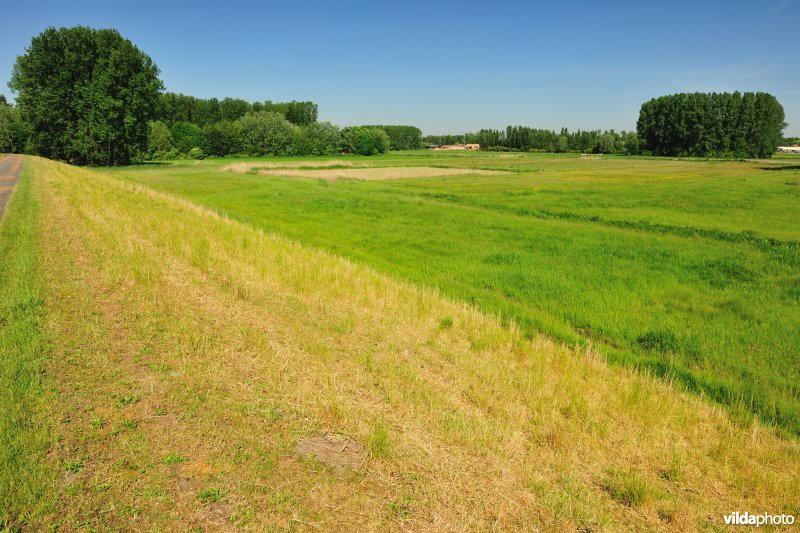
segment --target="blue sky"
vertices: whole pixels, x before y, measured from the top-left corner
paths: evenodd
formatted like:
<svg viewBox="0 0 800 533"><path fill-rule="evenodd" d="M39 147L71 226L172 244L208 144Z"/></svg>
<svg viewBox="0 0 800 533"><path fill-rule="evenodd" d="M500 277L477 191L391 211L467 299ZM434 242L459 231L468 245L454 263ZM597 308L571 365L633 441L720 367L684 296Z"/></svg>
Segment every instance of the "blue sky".
<svg viewBox="0 0 800 533"><path fill-rule="evenodd" d="M23 53L31 38L48 26L114 27L156 61L168 90L203 97L238 97L250 100L313 100L319 104L320 118L341 125L372 123L418 125L426 133L452 133L517 124L553 129L634 129L640 105L651 97L683 91L768 91L784 105L789 126L785 134L800 136L800 0L631 2L368 2L183 2L41 1L3 3L0 7L0 93L12 96L6 85L16 56Z"/></svg>

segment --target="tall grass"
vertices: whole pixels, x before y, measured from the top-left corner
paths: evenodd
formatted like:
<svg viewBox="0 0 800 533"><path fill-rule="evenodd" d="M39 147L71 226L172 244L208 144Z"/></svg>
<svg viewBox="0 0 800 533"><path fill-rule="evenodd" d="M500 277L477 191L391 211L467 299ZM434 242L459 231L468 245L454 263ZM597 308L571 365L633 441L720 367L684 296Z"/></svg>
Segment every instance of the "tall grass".
<svg viewBox="0 0 800 533"><path fill-rule="evenodd" d="M60 394L37 419L48 420L55 442L45 459L62 470L57 481L45 484L44 501L54 501L51 512L28 517L26 528L174 530L197 528L376 530L694 529L718 525L730 509L769 509L797 513L800 461L797 440L784 438L757 422L745 428L735 425L723 410L654 379L608 365L591 350L534 336L436 292L398 281L365 266L225 218L189 202L105 175L30 157L39 202L39 248L43 265L46 332L53 351L46 374ZM309 436L339 435L359 443L365 454L357 469L339 471L297 456L297 443ZM497 255L494 262L513 262L515 256ZM26 435L27 427L14 427L16 435Z"/></svg>
<svg viewBox="0 0 800 533"><path fill-rule="evenodd" d="M569 344L591 345L615 362L638 368L723 404L745 423L754 415L793 434L800 434L800 368L795 363L800 343L800 276L800 221L800 189L785 184L796 170L780 163L619 159L584 161L574 158L531 155L510 159L472 154L468 157L396 155L375 159L376 173L390 166L446 165L514 170L502 175L385 181L380 183L334 182L235 175L218 171L219 164L121 169L118 174L192 199L242 221L348 257L396 277L430 287L517 324L531 336L541 331Z"/></svg>

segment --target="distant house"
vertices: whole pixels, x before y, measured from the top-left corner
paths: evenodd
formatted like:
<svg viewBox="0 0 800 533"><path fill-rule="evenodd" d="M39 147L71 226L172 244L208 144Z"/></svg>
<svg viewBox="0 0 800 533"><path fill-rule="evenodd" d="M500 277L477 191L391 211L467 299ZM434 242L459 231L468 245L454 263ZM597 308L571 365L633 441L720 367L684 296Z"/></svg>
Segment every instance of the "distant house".
<svg viewBox="0 0 800 533"><path fill-rule="evenodd" d="M446 145L442 145L431 149L435 150L480 150L480 144L465 144L461 143L461 144Z"/></svg>
<svg viewBox="0 0 800 533"><path fill-rule="evenodd" d="M800 146L790 146L786 147L777 147L777 151L779 152L790 153L796 153L800 154Z"/></svg>

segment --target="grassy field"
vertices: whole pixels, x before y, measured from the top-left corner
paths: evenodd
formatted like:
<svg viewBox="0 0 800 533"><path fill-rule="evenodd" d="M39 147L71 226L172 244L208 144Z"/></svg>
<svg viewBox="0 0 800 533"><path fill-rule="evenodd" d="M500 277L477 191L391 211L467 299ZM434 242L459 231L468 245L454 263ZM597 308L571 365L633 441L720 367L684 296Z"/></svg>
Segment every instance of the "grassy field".
<svg viewBox="0 0 800 533"><path fill-rule="evenodd" d="M734 423L726 410L641 373L609 364L590 349L551 342L433 291L394 278L358 263L215 214L195 204L101 173L30 157L0 227L0 356L4 386L0 415L4 438L0 467L0 528L168 530L249 528L253 530L447 530L594 529L618 530L722 528L722 515L738 510L800 514L800 445L759 422ZM390 236L382 250L396 253L376 266L388 269L391 257L421 258L427 247L434 252L455 213L480 214L484 211L426 199L410 190L422 182L324 182L218 173L212 163L120 171L208 198L228 184L241 205L292 228L291 213L309 229L314 219L328 219L333 237L358 220ZM340 437L361 460L349 468L337 468L298 453L325 435ZM509 232L507 214L488 211L492 226L479 230L486 217L460 227L466 236L483 237L481 231ZM516 228L563 228L562 239L582 226L572 221L520 218ZM431 261L428 273L450 294L443 281L464 267ZM403 207L438 219L394 230ZM474 261L476 275L508 264L483 258L503 251L489 248ZM294 202L307 201L292 212L287 198L266 206L267 199L289 194L295 186ZM678 237L649 232L640 242ZM402 234L416 235L417 251L401 240ZM323 241L326 233L308 231L309 240ZM624 237L626 229L593 227ZM308 209L322 201L332 212ZM357 207L350 216L336 202Z"/></svg>
<svg viewBox="0 0 800 533"><path fill-rule="evenodd" d="M800 432L800 158L786 157L754 162L701 161L605 157L601 159L556 155L417 152L370 158L188 162L117 169L114 175L184 197L254 227L290 237L302 243L339 254L416 285L436 288L452 299L469 303L519 326L529 336L541 331L568 344L591 345L611 360L644 369L726 405L736 418L746 420L752 413L790 433ZM375 181L321 177L380 172L379 166L401 179ZM403 178L397 167L429 167L429 177ZM505 172L488 175L445 175L455 169ZM240 172L220 170L232 164Z"/></svg>

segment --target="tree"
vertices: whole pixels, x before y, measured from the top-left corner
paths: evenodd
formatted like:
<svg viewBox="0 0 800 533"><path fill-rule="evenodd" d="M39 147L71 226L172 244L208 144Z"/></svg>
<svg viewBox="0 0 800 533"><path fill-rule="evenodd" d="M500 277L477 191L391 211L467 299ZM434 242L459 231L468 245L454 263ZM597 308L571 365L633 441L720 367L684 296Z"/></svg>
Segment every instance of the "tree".
<svg viewBox="0 0 800 533"><path fill-rule="evenodd" d="M390 137L390 145L392 150L416 150L422 148L422 134L420 129L413 126L391 125L377 125L373 126L362 126L366 128L375 128L383 130ZM460 138L457 142L463 142Z"/></svg>
<svg viewBox="0 0 800 533"><path fill-rule="evenodd" d="M287 120L296 125L307 125L317 121L318 111L318 105L309 101L301 102L293 101L288 104L286 112L284 114Z"/></svg>
<svg viewBox="0 0 800 533"><path fill-rule="evenodd" d="M148 157L153 158L160 158L174 147L172 134L169 128L162 121L152 121L148 123L148 138L147 149Z"/></svg>
<svg viewBox="0 0 800 533"><path fill-rule="evenodd" d="M18 111L14 106L7 105L4 99L0 103L0 153L20 153L25 151L28 134L27 128L25 124L22 120Z"/></svg>
<svg viewBox="0 0 800 533"><path fill-rule="evenodd" d="M198 126L189 122L179 121L172 125L171 132L174 145L181 154L188 154L191 149L196 147L203 149L206 147L206 140L202 129Z"/></svg>
<svg viewBox="0 0 800 533"><path fill-rule="evenodd" d="M341 135L339 128L329 122L314 122L302 128L299 137L296 149L298 155L331 155L338 152L341 144Z"/></svg>
<svg viewBox="0 0 800 533"><path fill-rule="evenodd" d="M373 137L373 141L374 153L378 153L382 154L386 152L391 146L391 140L389 136L383 129L379 128L368 128Z"/></svg>
<svg viewBox="0 0 800 533"><path fill-rule="evenodd" d="M387 134L382 130L378 128L371 128L354 126L346 129L342 131L342 143L344 151L361 155L374 155L385 152L389 147L390 140Z"/></svg>
<svg viewBox="0 0 800 533"><path fill-rule="evenodd" d="M230 121L224 120L208 125L203 130L205 135L208 154L219 156L223 156L242 152L242 132L240 123L237 121Z"/></svg>
<svg viewBox="0 0 800 533"><path fill-rule="evenodd" d="M61 159L77 164L127 164L135 153L146 148L148 129L147 121L153 116L159 92L164 87L158 76L159 70L150 58L115 30L107 29L99 30L78 26L70 28L49 28L33 39L25 54L17 58L8 87L18 94L16 100L21 116L31 129L30 143L33 150L47 157Z"/></svg>
<svg viewBox="0 0 800 533"><path fill-rule="evenodd" d="M240 120L242 134L243 146L246 152L252 155L293 155L295 140L298 135L297 127L292 124L280 113L268 111L262 111L257 113L249 113Z"/></svg>
<svg viewBox="0 0 800 533"><path fill-rule="evenodd" d="M687 93L665 96L651 100L642 105L637 126L637 133L643 149L655 155L678 156L701 156L770 157L779 144L785 124L783 108L774 96L766 93Z"/></svg>

